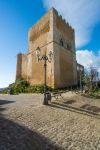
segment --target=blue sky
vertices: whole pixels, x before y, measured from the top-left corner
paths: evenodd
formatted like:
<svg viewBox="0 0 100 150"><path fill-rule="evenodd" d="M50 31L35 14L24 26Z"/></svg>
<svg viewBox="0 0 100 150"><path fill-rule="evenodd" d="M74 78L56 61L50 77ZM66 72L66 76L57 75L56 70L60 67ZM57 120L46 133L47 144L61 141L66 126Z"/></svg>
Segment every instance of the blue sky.
<svg viewBox="0 0 100 150"><path fill-rule="evenodd" d="M86 66L86 61L83 60L86 58L87 62L90 57L91 61L90 63L90 59L88 63L93 64L95 61L96 68L97 66L99 71L100 67L100 18L100 14L99 10L100 6L100 0L83 0L77 0L76 4L75 1L72 3L73 0L62 0L61 4L60 1L58 4L58 0L4 0L0 0L0 87L4 87L9 85L7 84L14 82L16 73L16 57L17 53L21 52L23 53L27 52L28 44L28 29L38 21L51 6L55 7L64 18L75 28L76 34L76 40L77 58L78 62L79 62ZM84 6L84 9L83 6L84 2L86 2ZM90 5L87 4L90 2Z"/></svg>

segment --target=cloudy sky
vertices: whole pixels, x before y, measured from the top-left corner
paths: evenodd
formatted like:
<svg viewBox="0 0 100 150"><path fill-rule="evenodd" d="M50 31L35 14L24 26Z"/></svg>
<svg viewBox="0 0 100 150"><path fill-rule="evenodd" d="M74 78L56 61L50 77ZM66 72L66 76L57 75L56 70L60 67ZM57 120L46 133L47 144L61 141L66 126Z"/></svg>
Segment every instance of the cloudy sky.
<svg viewBox="0 0 100 150"><path fill-rule="evenodd" d="M70 23L73 28L74 26L76 33L76 47L79 48L85 45L90 41L92 37L91 35L93 30L96 25L100 20L100 0L76 0L78 1L72 0L61 0L61 2L58 2L58 0L44 0L45 7L48 9L52 7L55 7L59 12L66 20L66 21Z"/></svg>
<svg viewBox="0 0 100 150"><path fill-rule="evenodd" d="M27 49L28 45L28 36L27 38L28 29L37 22L39 18L46 13L47 10L52 7L55 7L58 11L63 17L75 30L75 35L77 55L77 61L87 67L91 65L98 68L98 71L100 71L100 16L100 0L64 0L58 1L60 0L0 0L0 53L0 87L4 87L15 80L16 68L16 54L20 52L21 52L25 53Z"/></svg>

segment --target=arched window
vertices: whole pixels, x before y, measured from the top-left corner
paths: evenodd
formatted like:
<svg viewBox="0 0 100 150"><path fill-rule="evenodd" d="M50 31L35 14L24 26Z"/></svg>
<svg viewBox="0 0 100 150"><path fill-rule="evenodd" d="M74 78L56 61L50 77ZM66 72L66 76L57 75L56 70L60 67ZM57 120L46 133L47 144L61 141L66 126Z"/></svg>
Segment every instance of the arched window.
<svg viewBox="0 0 100 150"><path fill-rule="evenodd" d="M67 44L67 49L70 50L71 50L71 44Z"/></svg>
<svg viewBox="0 0 100 150"><path fill-rule="evenodd" d="M63 46L64 46L64 43L62 39L60 39L60 45Z"/></svg>

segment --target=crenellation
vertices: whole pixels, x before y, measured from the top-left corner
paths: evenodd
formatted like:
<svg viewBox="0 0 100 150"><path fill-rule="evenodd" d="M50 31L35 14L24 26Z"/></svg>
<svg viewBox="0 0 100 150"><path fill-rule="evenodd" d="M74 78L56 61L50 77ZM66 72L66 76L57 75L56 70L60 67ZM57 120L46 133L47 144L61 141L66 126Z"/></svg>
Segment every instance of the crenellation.
<svg viewBox="0 0 100 150"><path fill-rule="evenodd" d="M66 18L65 20L62 16L63 15L59 15L58 11L54 8L53 7L49 10L51 11L52 9L55 14L56 14L57 18L60 18L62 23L63 23L72 30L73 30L72 26L68 24L70 23L66 22Z"/></svg>
<svg viewBox="0 0 100 150"><path fill-rule="evenodd" d="M61 22L70 29L73 30L72 25L71 27L67 21L66 23L66 20L62 18L61 14L60 16L58 16L60 20L61 18Z"/></svg>
<svg viewBox="0 0 100 150"><path fill-rule="evenodd" d="M62 15L59 15L60 19L63 20Z"/></svg>
<svg viewBox="0 0 100 150"><path fill-rule="evenodd" d="M67 20L63 19L64 23L66 23L66 21Z"/></svg>
<svg viewBox="0 0 100 150"><path fill-rule="evenodd" d="M51 11L57 15L58 17L58 11L53 7L47 12L51 12Z"/></svg>

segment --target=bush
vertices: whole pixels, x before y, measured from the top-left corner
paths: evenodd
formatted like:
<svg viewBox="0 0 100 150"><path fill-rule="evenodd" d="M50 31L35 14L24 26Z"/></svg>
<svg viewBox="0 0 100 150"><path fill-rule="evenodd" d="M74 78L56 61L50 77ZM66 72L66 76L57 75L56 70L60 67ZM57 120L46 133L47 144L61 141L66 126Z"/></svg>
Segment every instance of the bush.
<svg viewBox="0 0 100 150"><path fill-rule="evenodd" d="M9 91L6 89L2 91L1 90L0 94L9 94Z"/></svg>
<svg viewBox="0 0 100 150"><path fill-rule="evenodd" d="M25 90L26 93L43 93L44 91L44 86L42 85L36 85L34 86L30 86L27 88Z"/></svg>
<svg viewBox="0 0 100 150"><path fill-rule="evenodd" d="M10 84L9 87L11 90L10 94L26 93L44 93L44 85L33 85L35 86L30 85L27 81L22 79L18 79L15 83ZM47 87L47 90L51 90L53 88Z"/></svg>
<svg viewBox="0 0 100 150"><path fill-rule="evenodd" d="M13 85L16 87L29 87L29 84L26 80L22 79L20 80L16 80L15 84Z"/></svg>
<svg viewBox="0 0 100 150"><path fill-rule="evenodd" d="M8 89L7 89L1 93L5 94L9 94L7 93L12 94L27 93L44 93L44 85L43 84L41 85L35 85L33 86L29 84L26 80L22 79L18 79L17 81L16 79L16 82L9 85ZM52 89L52 88L47 86L47 91L56 91Z"/></svg>

